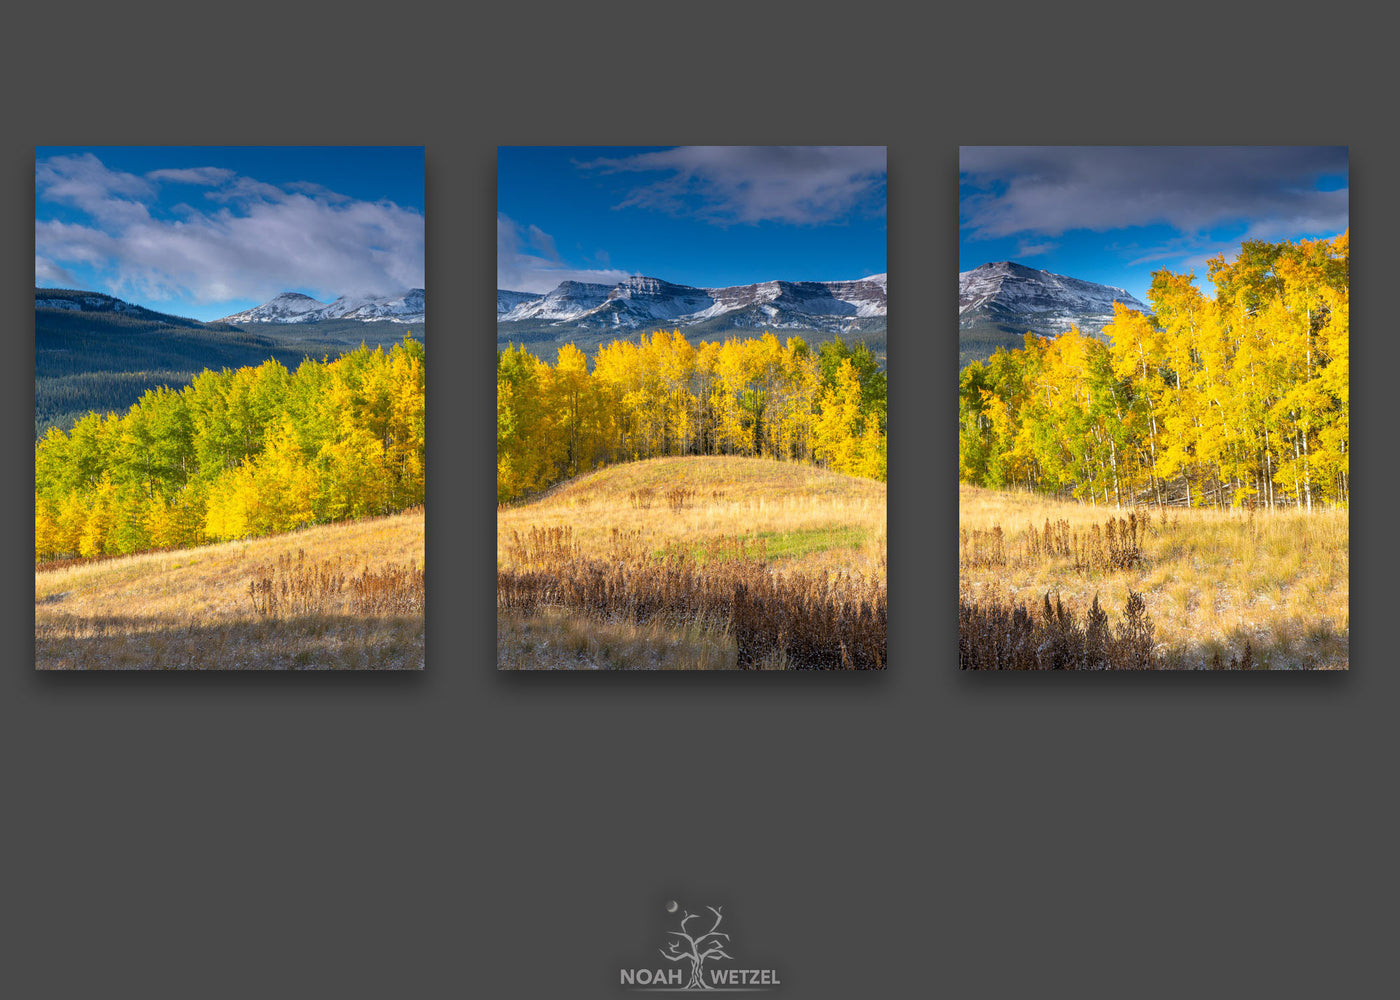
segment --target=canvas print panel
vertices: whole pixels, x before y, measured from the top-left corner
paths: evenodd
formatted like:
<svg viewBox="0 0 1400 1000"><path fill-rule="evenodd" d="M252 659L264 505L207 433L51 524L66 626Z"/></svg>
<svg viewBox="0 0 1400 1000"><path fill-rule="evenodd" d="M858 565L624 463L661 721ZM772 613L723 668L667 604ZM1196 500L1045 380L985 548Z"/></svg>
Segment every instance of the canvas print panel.
<svg viewBox="0 0 1400 1000"><path fill-rule="evenodd" d="M498 152L497 430L498 550L498 668L526 670L884 669L886 662L886 301L885 148L879 147L502 148Z"/></svg>
<svg viewBox="0 0 1400 1000"><path fill-rule="evenodd" d="M1349 241L1348 158L1346 147L963 147L960 157L959 388L959 650L964 669L1346 669L1349 661Z"/></svg>
<svg viewBox="0 0 1400 1000"><path fill-rule="evenodd" d="M424 393L425 339L423 148L419 147L40 147L35 156L35 656L38 669L422 669L424 656Z"/></svg>

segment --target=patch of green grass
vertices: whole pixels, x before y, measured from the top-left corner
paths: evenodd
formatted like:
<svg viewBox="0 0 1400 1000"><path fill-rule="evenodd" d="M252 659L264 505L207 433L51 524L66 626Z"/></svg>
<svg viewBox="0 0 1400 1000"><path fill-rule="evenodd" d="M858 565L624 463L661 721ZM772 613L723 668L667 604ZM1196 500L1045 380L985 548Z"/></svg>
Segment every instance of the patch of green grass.
<svg viewBox="0 0 1400 1000"><path fill-rule="evenodd" d="M869 535L869 530L860 526L839 525L826 527L788 531L765 531L743 535L745 543L763 542L768 560L797 559L834 549L860 549ZM687 548L686 555L698 565L705 565L712 561L733 558L733 549L717 548L702 540ZM666 549L655 549L652 554L658 559L666 557Z"/></svg>
<svg viewBox="0 0 1400 1000"><path fill-rule="evenodd" d="M797 558L838 548L859 549L864 543L868 535L867 529L859 526L840 525L827 527L776 532L771 531L758 533L757 537L765 541L767 554L770 559Z"/></svg>

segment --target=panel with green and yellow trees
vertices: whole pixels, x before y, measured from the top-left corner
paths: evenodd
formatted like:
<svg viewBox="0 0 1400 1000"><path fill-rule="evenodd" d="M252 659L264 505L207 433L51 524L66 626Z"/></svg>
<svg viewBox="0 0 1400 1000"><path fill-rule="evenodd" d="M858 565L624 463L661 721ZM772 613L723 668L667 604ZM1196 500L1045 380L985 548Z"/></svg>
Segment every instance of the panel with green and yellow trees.
<svg viewBox="0 0 1400 1000"><path fill-rule="evenodd" d="M1222 507L1346 505L1349 497L1349 232L1331 240L1270 243L1249 240L1233 262L1218 256L1207 263L1215 296L1202 295L1193 276L1156 271L1148 295L1152 317L1116 306L1114 321L1102 331L1107 343L1072 331L1051 340L1027 333L1024 346L967 366L960 375L960 480L973 485L1021 488L1106 503L1150 502Z"/></svg>
<svg viewBox="0 0 1400 1000"><path fill-rule="evenodd" d="M258 366L202 372L182 389L159 388L149 391L124 414L88 414L67 433L52 428L35 448L35 559L119 554L277 533L312 524L395 512L424 503L424 346L409 335L389 350L361 348L329 361L304 360L293 372L273 359Z"/></svg>
<svg viewBox="0 0 1400 1000"><path fill-rule="evenodd" d="M599 347L592 361L573 344L562 347L553 366L521 347L497 351L497 502L511 501L607 463L665 456L744 455L818 464L838 472L882 480L886 478L886 377L873 353L862 344L852 347L837 338L814 349L798 336L781 342L773 335L691 344L679 331L656 331L636 342L618 340Z"/></svg>

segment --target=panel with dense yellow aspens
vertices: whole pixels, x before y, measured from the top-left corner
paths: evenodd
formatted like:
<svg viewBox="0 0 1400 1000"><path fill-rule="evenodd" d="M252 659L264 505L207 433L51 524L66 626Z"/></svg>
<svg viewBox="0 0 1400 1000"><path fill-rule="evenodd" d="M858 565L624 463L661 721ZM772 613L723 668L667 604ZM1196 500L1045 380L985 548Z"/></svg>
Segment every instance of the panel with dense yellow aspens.
<svg viewBox="0 0 1400 1000"><path fill-rule="evenodd" d="M813 349L798 336L781 343L774 335L692 344L678 331L657 331L637 342L619 340L600 347L592 362L572 344L561 349L554 367L521 347L498 352L497 375L498 502L504 503L609 462L682 455L744 455L811 463L839 472L882 480L886 479L886 375L864 344L851 348L838 338Z"/></svg>
<svg viewBox="0 0 1400 1000"><path fill-rule="evenodd" d="M124 414L90 414L66 434L54 428L35 448L35 561L70 555L110 555L278 533L307 525L395 512L424 503L424 346L409 336L387 352L363 347L331 361L305 360L294 372L271 360L259 366L203 372L181 390L163 387L148 392Z"/></svg>
<svg viewBox="0 0 1400 1000"><path fill-rule="evenodd" d="M1207 267L1217 295L1208 298L1196 288L1194 276L1157 271L1148 294L1154 313L1149 317L1116 305L1114 321L1102 330L1108 343L1071 331L1053 340L1027 333L1023 350L1000 351L987 362L967 365L960 377L960 481L977 486L1018 487L1063 497L1114 504L1146 503L1224 508L1345 506L1349 500L1349 232L1334 239L1271 243L1247 240L1233 262L1217 255Z"/></svg>

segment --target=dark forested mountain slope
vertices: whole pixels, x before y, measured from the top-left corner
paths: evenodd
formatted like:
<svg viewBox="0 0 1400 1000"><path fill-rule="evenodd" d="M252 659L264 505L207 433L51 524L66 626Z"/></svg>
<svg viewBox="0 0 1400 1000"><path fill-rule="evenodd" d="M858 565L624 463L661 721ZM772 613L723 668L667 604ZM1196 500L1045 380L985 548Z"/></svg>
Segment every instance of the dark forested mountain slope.
<svg viewBox="0 0 1400 1000"><path fill-rule="evenodd" d="M339 355L363 343L388 347L400 341L409 329L418 340L425 335L421 324L409 327L402 323L338 319L290 324L237 325L220 321L210 323L161 313L98 292L35 288L35 433L38 438L52 425L66 430L88 411L124 411L147 390L162 385L183 386L202 370L256 365L272 357L292 368L308 356L318 360Z"/></svg>

